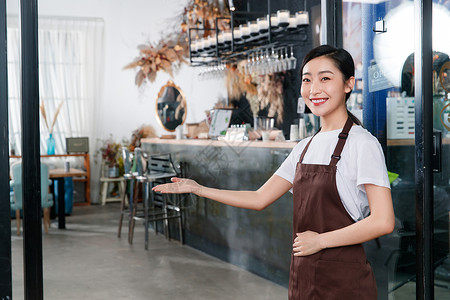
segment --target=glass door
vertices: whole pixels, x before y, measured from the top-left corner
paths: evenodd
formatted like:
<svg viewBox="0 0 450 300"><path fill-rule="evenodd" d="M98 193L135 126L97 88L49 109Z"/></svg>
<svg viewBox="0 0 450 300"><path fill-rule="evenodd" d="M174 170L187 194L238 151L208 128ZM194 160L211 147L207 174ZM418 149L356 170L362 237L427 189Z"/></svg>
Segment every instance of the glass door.
<svg viewBox="0 0 450 300"><path fill-rule="evenodd" d="M433 3L433 117L434 145L436 156L434 167L433 189L434 195L434 232L433 236L434 288L435 299L450 299L450 258L449 237L450 215L450 98L450 41L446 32L450 25L450 5L447 0L445 5L442 5L442 0L437 3Z"/></svg>
<svg viewBox="0 0 450 300"><path fill-rule="evenodd" d="M349 109L361 118L366 129L378 138L385 152L388 170L390 174L393 200L396 217L396 227L393 233L365 244L366 253L373 267L377 281L380 299L421 299L421 295L416 295L417 265L417 257L423 254L422 248L417 246L416 237L416 169L415 164L417 145L415 138L415 78L414 57L415 51L415 12L414 1L401 0L383 1L355 1L343 0L343 46L354 56L356 67L356 86L352 97L348 102ZM450 299L449 219L450 203L449 149L450 145L449 121L450 71L450 41L445 33L450 27L450 1L434 1L433 8L433 125L435 131L441 132L442 140L441 154L442 162L441 172L434 175L434 206L433 263L435 282L434 287L435 299Z"/></svg>

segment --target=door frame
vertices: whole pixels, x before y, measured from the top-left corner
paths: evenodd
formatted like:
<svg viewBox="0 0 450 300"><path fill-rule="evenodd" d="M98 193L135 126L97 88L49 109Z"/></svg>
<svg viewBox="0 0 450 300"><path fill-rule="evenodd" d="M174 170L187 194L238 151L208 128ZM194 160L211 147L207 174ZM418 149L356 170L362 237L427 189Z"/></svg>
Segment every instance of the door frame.
<svg viewBox="0 0 450 300"><path fill-rule="evenodd" d="M433 105L432 82L432 10L433 0L414 0L415 20L415 43L414 66L415 72L414 76L415 86L415 191L416 213L416 245L417 249L416 262L416 299L434 299L433 235L434 229L433 222L434 218L433 207L434 198L433 187L433 168L432 164L433 146Z"/></svg>
<svg viewBox="0 0 450 300"><path fill-rule="evenodd" d="M415 52L414 57L415 107L415 192L416 214L416 299L434 299L434 275L433 244L434 221L433 205L434 199L433 184L433 117L432 68L433 64L432 57L432 10L433 0L414 0L415 20L414 34L415 38L414 42ZM335 0L329 1L322 0L322 31L323 37L322 44L327 43L337 47L342 47L342 1Z"/></svg>

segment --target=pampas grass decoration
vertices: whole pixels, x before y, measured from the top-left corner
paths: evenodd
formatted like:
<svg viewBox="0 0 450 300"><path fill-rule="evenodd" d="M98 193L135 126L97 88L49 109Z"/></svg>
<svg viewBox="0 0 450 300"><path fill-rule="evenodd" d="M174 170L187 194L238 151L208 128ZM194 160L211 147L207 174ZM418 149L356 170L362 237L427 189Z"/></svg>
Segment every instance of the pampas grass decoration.
<svg viewBox="0 0 450 300"><path fill-rule="evenodd" d="M49 128L47 120L45 106L43 102L41 102L40 106L40 110L43 117L43 119L45 123L47 130L49 130Z"/></svg>
<svg viewBox="0 0 450 300"><path fill-rule="evenodd" d="M57 108L56 112L55 112L51 126L49 127L47 119L47 116L44 102L41 102L40 106L40 110L45 124L47 128L47 131L48 129L50 134L54 133L53 132L53 129L56 122L58 116L62 108L62 106L64 102L62 101L61 101Z"/></svg>
<svg viewBox="0 0 450 300"><path fill-rule="evenodd" d="M58 116L61 110L62 106L64 102L61 101L60 104L59 104L54 116L52 124L50 128L50 133L54 132L53 131L54 126L56 122Z"/></svg>

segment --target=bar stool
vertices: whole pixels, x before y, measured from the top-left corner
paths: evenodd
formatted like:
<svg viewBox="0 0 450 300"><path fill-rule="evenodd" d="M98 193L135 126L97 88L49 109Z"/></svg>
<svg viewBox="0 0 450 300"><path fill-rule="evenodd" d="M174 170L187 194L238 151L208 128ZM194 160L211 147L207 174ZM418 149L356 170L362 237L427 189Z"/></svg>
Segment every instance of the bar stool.
<svg viewBox="0 0 450 300"><path fill-rule="evenodd" d="M132 171L132 183L130 189L130 198L129 211L130 217L129 228L129 234L128 243L132 244L134 233L135 221L143 219L144 212L144 208L138 208L139 200L139 185L145 188L144 183L146 178L144 174L146 167L146 160L142 151L140 147L136 147L134 151L134 155Z"/></svg>
<svg viewBox="0 0 450 300"><path fill-rule="evenodd" d="M170 182L170 178L175 176L180 177L180 174L175 167L170 153L164 153L151 155L148 160L147 173L144 193L144 215L145 237L145 249L148 249L148 236L149 222L153 221L156 233L157 229L156 225L159 220L163 221L165 238L170 240L169 221L171 219L177 219L178 223L180 242L183 243L182 213L180 205L179 206L180 199L178 194L159 194L152 191L153 184L160 184Z"/></svg>
<svg viewBox="0 0 450 300"><path fill-rule="evenodd" d="M127 147L122 147L122 156L124 163L124 176L123 174L124 182L124 190L122 194L121 201L120 217L119 221L118 232L118 237L121 238L121 232L123 221L124 216L128 216L127 217L130 224L130 212L129 205L132 205L133 193L135 177L133 176L131 165L132 167L133 155L129 151ZM128 189L130 191L130 195L131 196L127 197L127 193Z"/></svg>
<svg viewBox="0 0 450 300"><path fill-rule="evenodd" d="M178 223L180 235L180 242L183 243L182 222L181 209L178 203L179 196L166 194L162 195L154 193L151 189L155 183L159 184L169 182L172 177L179 175L173 163L172 158L170 153L152 154L144 160L136 159L136 165L137 175L136 180L143 184L144 192L143 215L137 213L137 202L134 202L131 225L131 233L134 228L134 220L143 220L145 229L145 249L148 249L148 232L150 222L154 222L155 232L158 232L157 221L163 221L164 227L164 232L166 239L170 239L169 224L169 219L178 219ZM140 149L135 153L136 157L141 154ZM142 161L146 161L145 165Z"/></svg>

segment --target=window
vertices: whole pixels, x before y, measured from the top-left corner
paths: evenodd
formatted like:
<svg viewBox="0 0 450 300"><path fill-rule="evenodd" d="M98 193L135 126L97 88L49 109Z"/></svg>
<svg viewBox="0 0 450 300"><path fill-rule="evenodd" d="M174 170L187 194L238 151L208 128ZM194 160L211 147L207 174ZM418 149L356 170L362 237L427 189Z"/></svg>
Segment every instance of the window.
<svg viewBox="0 0 450 300"><path fill-rule="evenodd" d="M101 96L103 77L102 73L103 61L103 35L104 23L102 19L82 18L66 18L40 17L38 26L39 48L39 87L40 103L44 103L48 127L52 127L55 113L59 105L63 103L53 128L53 135L56 141L56 153L60 154L65 153L65 137L93 136L93 124L94 108ZM21 124L20 93L21 89L20 44L20 20L16 17L9 17L7 33L8 37L9 124L10 148L14 148L17 154L21 154ZM47 150L46 141L49 135L49 131L41 114L40 128L41 134L41 153L45 154Z"/></svg>

